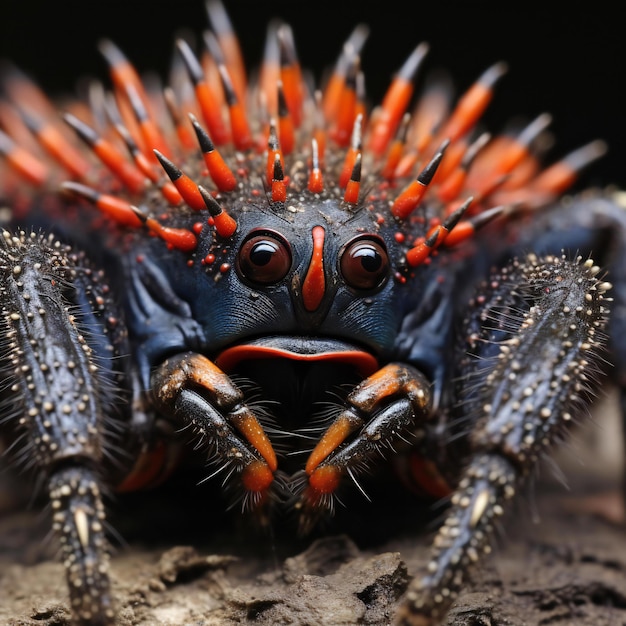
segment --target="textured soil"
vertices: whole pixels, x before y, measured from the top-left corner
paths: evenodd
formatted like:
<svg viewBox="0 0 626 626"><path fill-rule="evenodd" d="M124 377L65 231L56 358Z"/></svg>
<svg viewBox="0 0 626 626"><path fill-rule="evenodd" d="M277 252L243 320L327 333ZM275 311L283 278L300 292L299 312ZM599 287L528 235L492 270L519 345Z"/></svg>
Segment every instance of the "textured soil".
<svg viewBox="0 0 626 626"><path fill-rule="evenodd" d="M391 516L391 508L368 508L342 532L333 527L316 539L302 541L278 534L273 537L247 533L228 518L207 515L200 503L178 493L151 493L120 504L120 513L111 521L122 537L112 561L112 577L121 626L169 625L228 626L232 624L318 626L363 624L376 625L390 624L394 607L415 570L427 559L431 529L405 510ZM456 625L529 625L623 626L626 622L626 525L597 513L598 493L616 485L620 473L621 439L605 415L598 416L597 423L579 435L573 468L564 463L571 487L569 491L546 474L507 520L496 550L471 579L444 622ZM0 516L0 624L15 626L69 626L64 576L61 565L52 559L53 544L45 538L47 519L39 513L6 513ZM591 455L582 463L587 445Z"/></svg>

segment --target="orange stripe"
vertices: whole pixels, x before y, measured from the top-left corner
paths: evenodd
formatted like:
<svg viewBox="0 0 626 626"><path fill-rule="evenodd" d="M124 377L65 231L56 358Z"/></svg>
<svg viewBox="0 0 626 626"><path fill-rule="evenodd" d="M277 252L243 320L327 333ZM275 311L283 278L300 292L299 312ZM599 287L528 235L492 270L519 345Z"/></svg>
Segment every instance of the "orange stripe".
<svg viewBox="0 0 626 626"><path fill-rule="evenodd" d="M305 309L312 312L316 310L320 304L325 292L325 284L323 258L323 251L325 232L322 226L316 226L312 229L313 249L310 264L303 282L302 289L302 293Z"/></svg>

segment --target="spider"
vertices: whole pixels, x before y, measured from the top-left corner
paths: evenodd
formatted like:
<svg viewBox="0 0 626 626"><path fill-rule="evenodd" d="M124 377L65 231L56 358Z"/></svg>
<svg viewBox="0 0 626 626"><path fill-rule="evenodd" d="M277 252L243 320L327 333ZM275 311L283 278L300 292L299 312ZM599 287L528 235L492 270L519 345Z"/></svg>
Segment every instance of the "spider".
<svg viewBox="0 0 626 626"><path fill-rule="evenodd" d="M30 79L16 69L5 72L0 144L3 161L1 193L11 210L0 237L2 428L10 464L35 472L46 488L67 574L72 614L78 624L114 624L115 614L110 586L103 491L127 492L161 483L200 448L205 478L220 481L233 506L267 527L286 512L296 520L294 532L308 533L333 511L345 490L360 489L383 467L391 467L411 488L449 502L424 572L413 580L396 614L399 624L427 624L441 620L472 568L491 548L493 529L538 461L587 409L606 367L607 332L620 334L622 299L620 287L608 298L611 282L622 285L624 227L623 209L612 195L600 193L560 199L581 170L604 153L603 142L593 141L545 168L539 150L550 119L543 114L514 134L492 136L479 130L479 120L506 68L500 62L487 69L453 107L442 84L433 83L410 105L427 46L419 44L396 74L380 106L370 112L365 105L359 53L366 39L365 28L356 26L323 90L304 79L288 24L273 22L257 83L248 81L225 7L213 0L207 4L211 24L201 51L179 38L171 84L163 90L144 83L122 51L108 39L99 46L110 67L111 87L93 84L88 108L74 102L60 117Z"/></svg>

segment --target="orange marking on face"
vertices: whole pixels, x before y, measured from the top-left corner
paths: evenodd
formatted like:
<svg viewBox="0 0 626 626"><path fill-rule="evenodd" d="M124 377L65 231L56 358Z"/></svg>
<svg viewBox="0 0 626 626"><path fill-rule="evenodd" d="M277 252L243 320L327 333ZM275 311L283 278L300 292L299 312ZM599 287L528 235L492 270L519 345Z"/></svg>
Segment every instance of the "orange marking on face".
<svg viewBox="0 0 626 626"><path fill-rule="evenodd" d="M316 310L320 304L325 292L325 284L323 258L323 250L325 234L324 228L320 226L316 226L312 229L313 247L311 261L302 285L302 293L305 309L311 312Z"/></svg>

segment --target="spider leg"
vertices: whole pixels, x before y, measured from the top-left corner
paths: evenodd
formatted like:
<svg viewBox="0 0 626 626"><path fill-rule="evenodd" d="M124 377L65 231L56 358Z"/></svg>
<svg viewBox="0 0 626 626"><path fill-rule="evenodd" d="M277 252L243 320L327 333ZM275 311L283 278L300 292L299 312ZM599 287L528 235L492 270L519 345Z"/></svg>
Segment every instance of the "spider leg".
<svg viewBox="0 0 626 626"><path fill-rule="evenodd" d="M599 269L590 261L569 261L561 256L540 258L531 255L522 261L515 261L490 278L489 288L478 296L465 322L464 335L470 350L459 361L457 401L473 427L469 435L469 456L444 521L434 539L431 557L425 568L412 582L397 619L399 624L413 626L437 623L460 590L469 570L491 549L491 538L498 519L508 508L520 484L538 460L590 402L593 375L599 372L606 314L604 293L611 286L597 277Z"/></svg>
<svg viewBox="0 0 626 626"><path fill-rule="evenodd" d="M2 297L1 333L6 340L0 362L2 377L5 381L3 407L10 406L6 424L19 438L15 452L17 461L45 475L52 511L52 524L60 542L70 593L71 611L78 624L114 624L114 614L109 581L107 543L104 532L104 511L101 492L101 466L106 455L104 441L113 398L119 394L117 375L112 369L117 321L107 326L106 320L113 320L100 276L88 269L84 257L49 237L4 231L0 235L0 293Z"/></svg>

